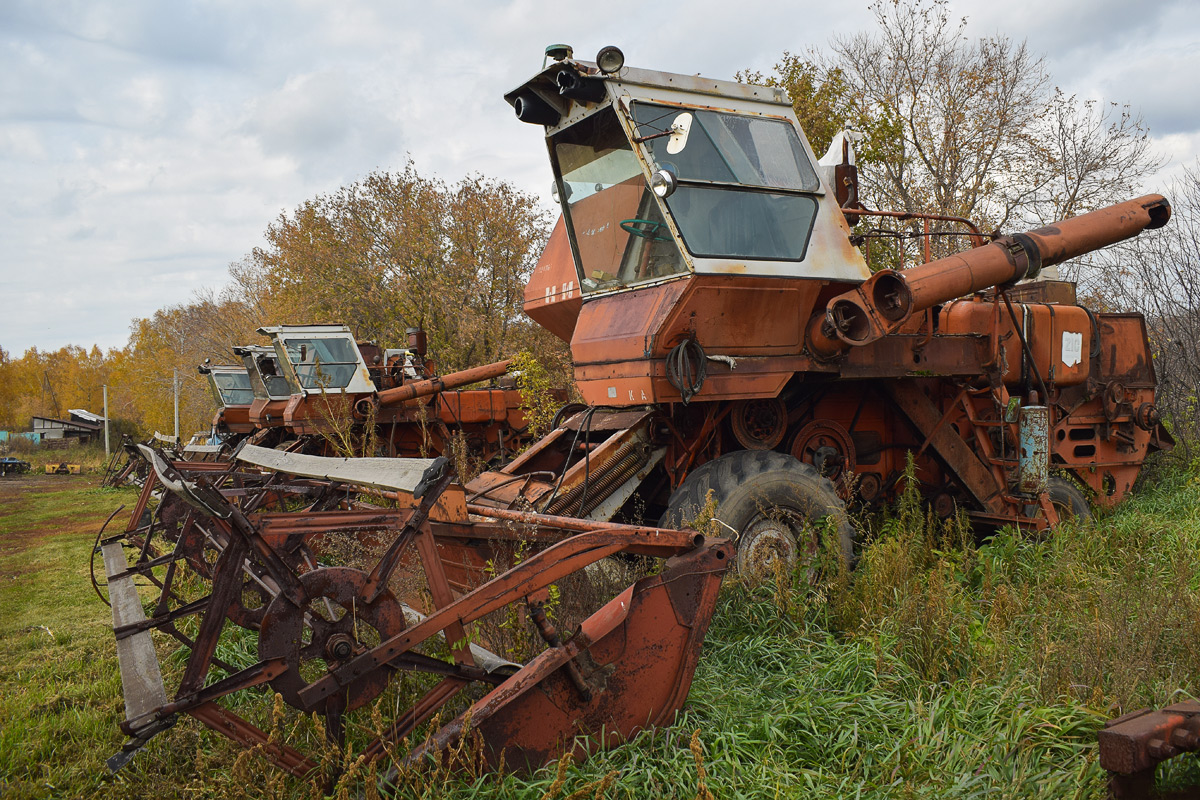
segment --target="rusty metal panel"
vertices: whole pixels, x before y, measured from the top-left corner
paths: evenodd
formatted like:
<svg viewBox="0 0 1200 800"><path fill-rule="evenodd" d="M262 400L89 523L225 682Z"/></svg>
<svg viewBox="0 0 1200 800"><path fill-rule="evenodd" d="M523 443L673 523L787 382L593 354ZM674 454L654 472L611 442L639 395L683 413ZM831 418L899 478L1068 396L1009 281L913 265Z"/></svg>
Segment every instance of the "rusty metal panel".
<svg viewBox="0 0 1200 800"><path fill-rule="evenodd" d="M583 305L572 341L572 355L576 364L601 364L610 362L643 359L652 343L651 338L662 326L662 322L675 306L692 278L684 277L665 283L631 290L615 295L607 295L590 300Z"/></svg>
<svg viewBox="0 0 1200 800"><path fill-rule="evenodd" d="M1046 303L1073 306L1077 304L1077 294L1075 282L1060 280L1038 280L1018 284L1004 289L1013 302L1032 303Z"/></svg>
<svg viewBox="0 0 1200 800"><path fill-rule="evenodd" d="M1048 382L1063 387L1081 384L1089 377L1094 336L1091 316L1082 307L1046 304L1014 304L1014 310L1034 359L1038 373ZM993 327L993 303L967 300L953 302L943 307L940 315L942 331L949 334L986 333ZM1001 378L1008 386L1018 386L1024 382L1028 369L1022 346L1011 318L1003 313L998 322L998 340L1001 351L1000 363L1005 368Z"/></svg>
<svg viewBox="0 0 1200 800"><path fill-rule="evenodd" d="M252 424L258 428L277 427L284 425L284 411L288 404L288 400L280 399L269 399L257 398L250 407L249 419Z"/></svg>
<svg viewBox="0 0 1200 800"><path fill-rule="evenodd" d="M526 314L538 324L564 341L570 343L582 304L582 299L576 270L563 218L560 214L546 246L525 287L523 310Z"/></svg>
<svg viewBox="0 0 1200 800"><path fill-rule="evenodd" d="M1105 383L1115 379L1128 388L1154 388L1157 382L1148 342L1144 317L1136 313L1119 314L1113 313L1101 313L1096 315L1099 322L1099 351L1097 355L1098 374L1093 377Z"/></svg>
<svg viewBox="0 0 1200 800"><path fill-rule="evenodd" d="M973 375L980 374L987 346L987 338L978 331L959 335L938 335L932 337L920 334L891 335L869 345L851 349L840 366L839 372L842 378L886 378Z"/></svg>
<svg viewBox="0 0 1200 800"><path fill-rule="evenodd" d="M519 409L522 401L520 392L516 390L494 389L476 389L472 390L445 392L439 395L437 401L437 409L439 418L448 425L473 425L497 422L508 422L517 427L523 427L525 423L524 413Z"/></svg>
<svg viewBox="0 0 1200 800"><path fill-rule="evenodd" d="M802 281L743 276L725 276L703 275L693 279L660 329L655 332L653 355L664 356L679 339L686 336L695 337L707 351L742 356L791 355L798 353L803 343L804 327L822 287L819 281Z"/></svg>

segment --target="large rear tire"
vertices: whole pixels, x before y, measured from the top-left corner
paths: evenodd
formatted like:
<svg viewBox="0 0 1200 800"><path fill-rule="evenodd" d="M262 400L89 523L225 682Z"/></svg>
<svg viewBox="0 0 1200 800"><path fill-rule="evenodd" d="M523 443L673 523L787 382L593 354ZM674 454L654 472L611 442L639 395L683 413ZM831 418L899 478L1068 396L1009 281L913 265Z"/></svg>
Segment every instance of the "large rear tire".
<svg viewBox="0 0 1200 800"><path fill-rule="evenodd" d="M1087 523L1093 520L1090 505L1086 497L1081 490L1067 479L1052 475L1048 480L1047 489L1051 502L1058 514L1060 521L1073 520L1080 523Z"/></svg>
<svg viewBox="0 0 1200 800"><path fill-rule="evenodd" d="M819 553L822 534L832 526L840 556L847 565L853 562L854 530L847 517L844 504L831 482L810 465L778 452L744 450L726 454L694 470L672 494L660 523L663 527L678 527L691 523L704 508L710 490L717 505L715 519L719 521L720 534L737 539L736 568L739 574L751 580L766 580L775 573L779 559L788 572L815 561Z"/></svg>

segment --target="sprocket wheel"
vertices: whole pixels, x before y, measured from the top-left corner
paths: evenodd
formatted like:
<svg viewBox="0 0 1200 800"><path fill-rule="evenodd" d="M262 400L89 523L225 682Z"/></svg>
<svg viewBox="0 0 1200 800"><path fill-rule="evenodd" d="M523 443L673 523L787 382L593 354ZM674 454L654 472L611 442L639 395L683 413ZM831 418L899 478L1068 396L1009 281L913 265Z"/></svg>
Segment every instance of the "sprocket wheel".
<svg viewBox="0 0 1200 800"><path fill-rule="evenodd" d="M176 543L175 553L184 559L194 572L206 580L212 580L214 567L225 543L218 540L210 540L202 528L199 516L193 512L184 518Z"/></svg>
<svg viewBox="0 0 1200 800"><path fill-rule="evenodd" d="M262 619L259 641L259 656L264 660L283 657L287 670L270 683L289 705L303 710L325 710L306 708L299 696L299 692L335 668L384 640L401 633L406 627L402 606L389 591L368 604L362 597L367 575L362 571L345 567L328 567L314 570L299 577L307 601L299 608L281 595L273 600ZM371 701L386 688L389 678L388 669L375 669L347 685L344 695L328 699L340 710L353 710Z"/></svg>
<svg viewBox="0 0 1200 800"><path fill-rule="evenodd" d="M776 397L737 401L730 412L730 422L735 438L747 450L772 450L783 440L788 422L786 406Z"/></svg>
<svg viewBox="0 0 1200 800"><path fill-rule="evenodd" d="M790 451L795 458L816 468L821 475L828 478L836 485L841 486L845 476L853 473L856 465L856 455L853 441L848 431L837 423L830 420L814 420L801 428L792 440Z"/></svg>
<svg viewBox="0 0 1200 800"><path fill-rule="evenodd" d="M269 604L275 595L255 579L247 575L244 579L241 592L233 598L226 612L227 617L233 622L241 627L254 630L258 630L261 625L262 619Z"/></svg>

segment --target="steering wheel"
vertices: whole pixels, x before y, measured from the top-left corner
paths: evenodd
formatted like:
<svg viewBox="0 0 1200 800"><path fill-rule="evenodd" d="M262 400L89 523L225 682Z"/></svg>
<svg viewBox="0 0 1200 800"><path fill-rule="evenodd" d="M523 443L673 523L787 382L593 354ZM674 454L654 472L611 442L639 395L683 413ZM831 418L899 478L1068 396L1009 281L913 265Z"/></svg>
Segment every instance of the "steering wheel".
<svg viewBox="0 0 1200 800"><path fill-rule="evenodd" d="M670 237L657 235L659 231L666 228L665 224L651 220L633 218L620 221L620 225L621 229L635 236L654 241L667 241Z"/></svg>

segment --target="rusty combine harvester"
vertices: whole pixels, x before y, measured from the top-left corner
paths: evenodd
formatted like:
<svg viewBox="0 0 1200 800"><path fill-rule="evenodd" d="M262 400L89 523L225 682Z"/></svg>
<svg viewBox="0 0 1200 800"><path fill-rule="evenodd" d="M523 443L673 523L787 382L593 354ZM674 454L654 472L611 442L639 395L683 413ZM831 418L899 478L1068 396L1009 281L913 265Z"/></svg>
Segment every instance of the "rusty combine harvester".
<svg viewBox="0 0 1200 800"><path fill-rule="evenodd" d="M738 537L738 568L750 572L812 550L809 522L832 516L846 558L853 558L853 533L843 511L846 499L874 507L894 497L910 452L925 496L940 515L963 509L977 524L1046 529L1064 513L1087 514L1088 499L1109 506L1126 497L1148 453L1172 445L1154 404L1156 382L1142 316L1094 312L1077 304L1069 282L1032 282L1043 269L1167 223L1171 207L1162 196L1147 196L1025 233L987 238L962 219L971 248L906 270L870 270L851 236L850 221L888 216L924 226L927 241L953 218L869 211L856 201L856 172L847 136L819 163L799 127L785 90L627 68L615 48L602 51L595 64L573 60L564 47L540 73L505 96L521 121L543 126L562 215L526 292L526 313L571 345L575 378L588 407L505 467L482 475L467 485L477 507L522 507L598 520L647 517L676 526L689 519L712 491L721 522Z"/></svg>
<svg viewBox="0 0 1200 800"><path fill-rule="evenodd" d="M199 370L208 380L216 406L210 444L185 448L188 456L201 460L227 457L245 439L259 445L317 453L327 451L325 435L336 430L359 447L373 446L380 455L413 457L446 453L454 437L461 436L467 453L484 463L501 462L530 440L520 392L506 375L512 362L508 360L438 376L433 362L426 359L424 331L409 330L409 347L383 350L372 342L356 341L347 327L340 325L287 325L261 328L258 332L272 339L272 346L253 345L233 348L242 365L200 365ZM499 387L467 389L461 387L502 378Z"/></svg>
<svg viewBox="0 0 1200 800"><path fill-rule="evenodd" d="M468 385L505 376L512 362L507 360L440 376L434 372L434 364L426 359L425 333L417 329L409 330L409 347L384 351L375 344L355 341L349 329L340 325L286 325L260 328L259 332L271 337L275 355L271 361L244 348L243 359L274 370L291 392L280 409L279 388L268 390L265 379L259 405L251 405L251 418L268 425L276 421L296 437L321 434L340 422L351 421L360 428L373 424L382 455L411 456L446 453L452 439L460 431L470 452L483 461L502 459L529 440L521 395L512 382L501 388L462 389Z"/></svg>
<svg viewBox="0 0 1200 800"><path fill-rule="evenodd" d="M1083 485L1105 506L1125 498L1149 452L1172 445L1154 405L1156 383L1141 316L1095 312L1077 305L1071 284L1033 281L1042 269L1166 223L1171 211L1164 197L1148 196L1022 234L986 237L966 223L971 248L908 269L871 271L851 236L851 220L892 216L857 204L848 140L818 163L782 90L627 68L618 49L604 48L593 65L556 46L552 63L506 96L520 120L543 127L563 214L526 289L526 313L570 344L583 405L514 459L459 485L442 459L333 459L244 444L227 462L190 463L141 445L138 455L153 468L125 531L100 539L125 685L127 747L111 761L113 768L185 713L300 776L315 768L315 758L276 740L219 701L236 691L266 685L298 711L318 714L335 742L407 672L428 678L423 695L403 704L384 733L359 751L375 759L447 708L456 713L405 757L412 761L462 740L469 720L489 762L534 767L561 753L615 743L642 727L669 722L685 698L722 577L731 563L746 576L801 565L816 549L818 531L833 531L844 559L853 560L855 537L844 504L880 505L895 495L910 452L924 493L941 515L960 509L981 525L1046 529L1064 513L1087 514ZM385 432L390 454L411 455L418 406L443 423L477 419L484 452L509 450L505 431L522 428L507 390L450 391L504 373L507 362L434 378L418 341L403 353L365 353L341 326L272 327L275 359L264 369L265 350L242 349L254 395L248 415L308 435L320 430L317 401ZM665 558L660 570L597 602L565 638L546 615L550 587L610 573L589 566L619 553ZM546 649L517 664L495 654L494 643L467 632L495 613L515 613L541 635ZM169 696L157 668L150 632L169 634L188 650L182 681ZM336 534L378 546L380 555L363 569L324 564L324 549ZM257 662L228 664L217 653L233 627L255 633ZM711 497L725 540L681 530ZM157 597L146 619L133 581L152 583ZM932 237L947 218L902 214ZM511 568L497 567L518 540L529 556ZM267 374L289 384L287 402Z"/></svg>

